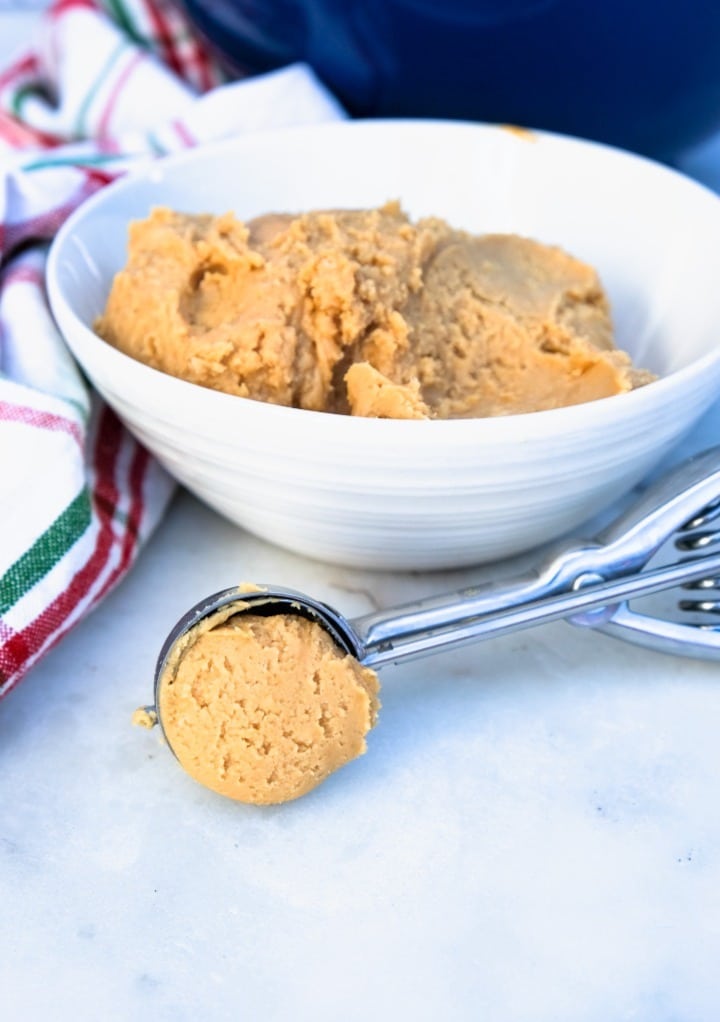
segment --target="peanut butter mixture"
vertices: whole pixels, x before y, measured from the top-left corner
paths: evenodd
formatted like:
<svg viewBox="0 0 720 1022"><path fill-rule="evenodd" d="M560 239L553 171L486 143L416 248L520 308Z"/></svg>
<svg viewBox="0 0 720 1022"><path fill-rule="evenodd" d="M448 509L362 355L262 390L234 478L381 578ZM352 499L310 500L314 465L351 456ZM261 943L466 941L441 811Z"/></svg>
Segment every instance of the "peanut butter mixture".
<svg viewBox="0 0 720 1022"><path fill-rule="evenodd" d="M614 347L608 302L595 270L559 249L517 235L469 235L434 217L412 223L396 202L378 209L265 216L244 224L233 215L188 215L157 208L146 220L131 225L128 263L114 280L105 311L95 324L99 335L124 352L166 373L228 393L299 408L374 417L411 419L492 416L549 409L621 393L653 380L652 373L632 368L629 356Z"/></svg>
<svg viewBox="0 0 720 1022"><path fill-rule="evenodd" d="M263 804L281 803L302 796L366 749L365 735L375 724L379 707L377 676L335 645L323 626L295 615L261 616L244 612L215 623L205 621L186 637L178 656L170 659L159 682L158 708L165 735L181 765L193 778L216 792L246 803Z"/></svg>

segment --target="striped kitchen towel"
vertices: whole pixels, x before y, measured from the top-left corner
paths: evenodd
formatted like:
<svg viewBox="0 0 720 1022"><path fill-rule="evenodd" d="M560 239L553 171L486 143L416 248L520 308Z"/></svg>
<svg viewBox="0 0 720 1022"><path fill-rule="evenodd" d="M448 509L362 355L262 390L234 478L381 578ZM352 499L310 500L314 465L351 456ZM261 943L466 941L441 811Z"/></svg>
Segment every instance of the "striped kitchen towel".
<svg viewBox="0 0 720 1022"><path fill-rule="evenodd" d="M111 410L87 386L55 328L44 292L44 268L47 245L63 221L81 202L133 166L183 148L245 131L338 118L344 112L305 66L297 66L239 82L228 82L178 9L170 0L58 0L43 18L37 40L0 75L0 694L5 695L40 657L98 602L127 571L164 512L173 488L172 481L125 430Z"/></svg>

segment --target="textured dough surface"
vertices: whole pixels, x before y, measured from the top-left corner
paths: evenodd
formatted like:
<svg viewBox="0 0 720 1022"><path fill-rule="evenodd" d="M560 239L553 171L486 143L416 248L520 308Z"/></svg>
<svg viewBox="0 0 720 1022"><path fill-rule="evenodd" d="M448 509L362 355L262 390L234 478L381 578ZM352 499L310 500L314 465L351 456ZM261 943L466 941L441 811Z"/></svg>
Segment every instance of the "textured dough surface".
<svg viewBox="0 0 720 1022"><path fill-rule="evenodd" d="M608 302L595 270L561 250L517 235L469 235L434 217L412 223L396 202L375 210L313 211L302 215L269 215L244 224L233 215L188 215L161 208L131 226L128 263L114 280L105 311L95 324L99 334L118 349L166 373L232 394L305 409L386 418L445 418L491 416L549 409L618 394L653 380L652 374L632 367L629 356L615 348Z"/></svg>
<svg viewBox="0 0 720 1022"><path fill-rule="evenodd" d="M164 732L179 762L192 777L212 790L236 800L257 804L288 802L308 792L335 771L366 750L365 736L377 721L379 685L376 674L339 649L322 626L296 615L261 616L246 612L190 634L177 662L171 662L158 688L159 708Z"/></svg>

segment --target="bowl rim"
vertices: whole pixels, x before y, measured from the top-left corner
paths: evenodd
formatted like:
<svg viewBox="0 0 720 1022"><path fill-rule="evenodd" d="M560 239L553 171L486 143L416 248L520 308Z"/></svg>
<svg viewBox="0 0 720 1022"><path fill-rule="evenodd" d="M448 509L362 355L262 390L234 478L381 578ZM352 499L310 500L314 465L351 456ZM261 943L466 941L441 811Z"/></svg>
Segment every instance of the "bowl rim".
<svg viewBox="0 0 720 1022"><path fill-rule="evenodd" d="M238 408L237 402L259 414L267 414L297 426L300 421L327 425L329 416L346 424L342 429L380 430L398 435L416 436L423 430L454 436L479 433L478 439L510 439L517 431L527 438L529 426L538 434L559 433L576 424L577 415L582 413L584 426L591 427L605 422L613 414L642 415L647 406L657 406L677 388L713 370L718 377L718 394L720 398L720 346L681 368L632 391L554 409L487 417L411 420L370 418L296 408L226 393L176 377L148 365L110 346L78 316L60 285L59 271L64 249L77 226L105 205L143 182L160 178L178 166L220 156L225 152L254 145L258 139L281 140L289 136L343 132L438 131L495 135L527 145L529 141L586 151L599 150L608 158L640 164L720 205L720 197L711 188L673 168L645 156L609 144L557 132L492 123L442 119L370 118L361 120L341 120L265 129L218 140L140 163L82 203L67 218L51 242L46 265L46 282L50 306L63 338L78 362L86 364L76 351L92 348L119 372L143 377L184 403L213 400L220 409ZM71 338L60 323L67 316L77 334ZM363 427L349 425L362 421Z"/></svg>

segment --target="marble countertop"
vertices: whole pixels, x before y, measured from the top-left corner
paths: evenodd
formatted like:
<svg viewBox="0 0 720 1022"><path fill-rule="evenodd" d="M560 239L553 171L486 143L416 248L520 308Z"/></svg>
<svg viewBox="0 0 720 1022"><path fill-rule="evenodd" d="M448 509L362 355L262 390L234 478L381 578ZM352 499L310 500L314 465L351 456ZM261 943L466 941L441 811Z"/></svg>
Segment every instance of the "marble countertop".
<svg viewBox="0 0 720 1022"><path fill-rule="evenodd" d="M183 774L156 734L129 727L133 708L150 700L153 663L163 638L177 617L199 597L242 578L278 581L321 597L350 614L369 609L369 593L383 606L490 576L491 569L428 575L383 575L340 569L301 559L251 538L183 492L128 579L38 667L0 707L0 981L9 1019L126 1020L444 1019L555 1022L714 1020L720 943L720 817L718 813L720 696L718 664L664 657L561 622L383 672L382 721L369 740L369 752L300 801L266 810L236 805L205 791ZM720 405L685 446L705 447L720 425Z"/></svg>
<svg viewBox="0 0 720 1022"><path fill-rule="evenodd" d="M351 614L444 590L505 569L426 575L370 574L307 561L256 540L182 492L128 579L0 704L0 1017L4 1020L187 1022L392 1019L512 1022L710 1022L718 1017L720 940L720 668L717 663L672 659L561 622L382 672L383 712L366 754L297 803L264 809L236 805L205 791L183 774L157 735L130 727L132 709L150 700L154 661L165 634L184 610L202 596L244 578L272 581L306 591ZM706 447L720 434L720 404L682 448ZM694 172L720 181L720 146L714 143L695 156Z"/></svg>

